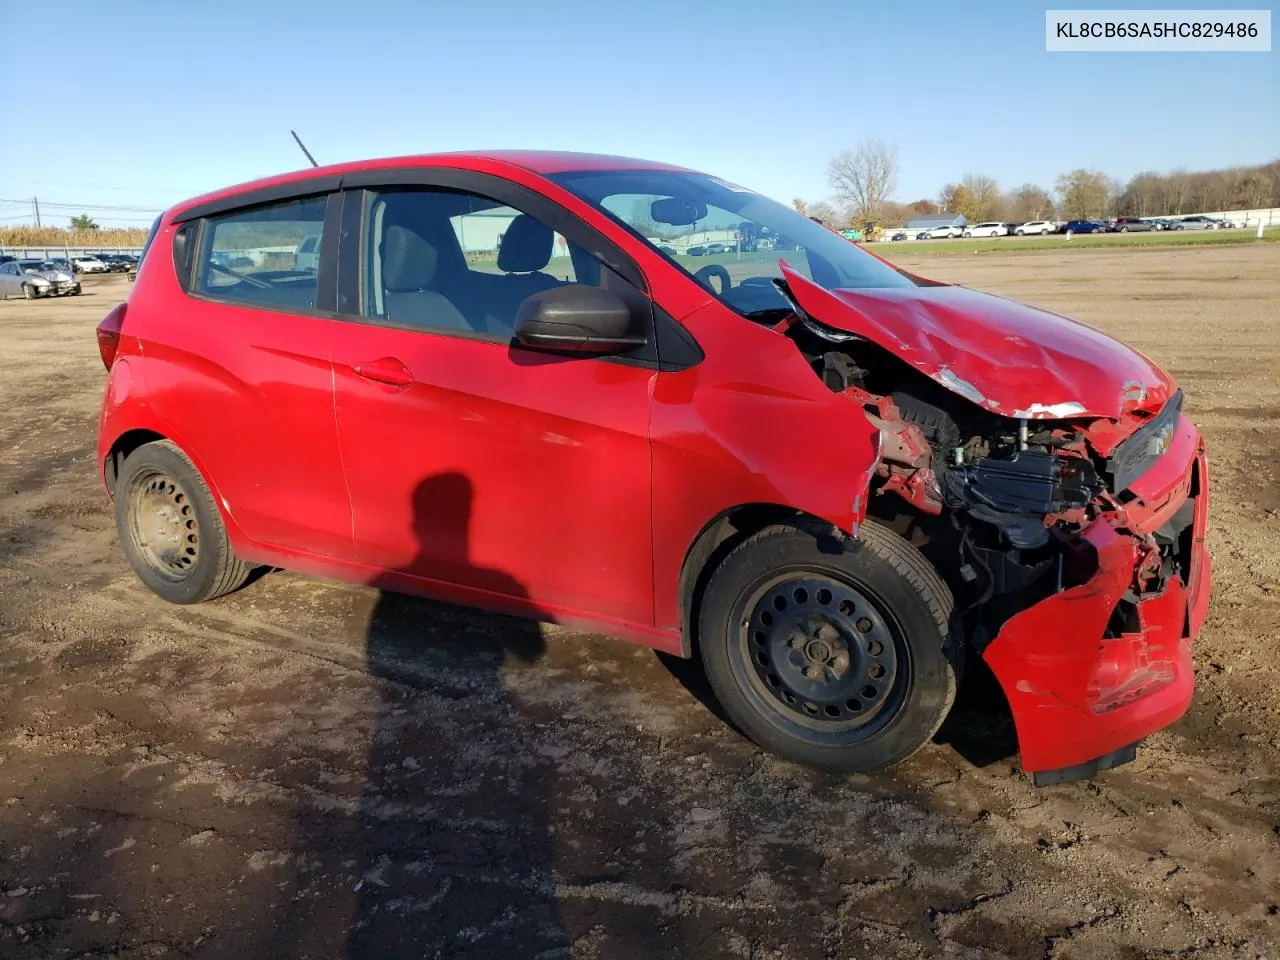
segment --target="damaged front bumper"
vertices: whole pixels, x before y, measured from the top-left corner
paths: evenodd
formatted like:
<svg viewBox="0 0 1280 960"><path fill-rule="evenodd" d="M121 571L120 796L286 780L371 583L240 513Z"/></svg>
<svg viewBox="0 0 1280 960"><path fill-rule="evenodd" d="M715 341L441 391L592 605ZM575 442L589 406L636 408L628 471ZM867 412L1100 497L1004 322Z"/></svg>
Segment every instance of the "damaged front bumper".
<svg viewBox="0 0 1280 960"><path fill-rule="evenodd" d="M1133 758L1134 743L1180 718L1190 703L1194 685L1191 645L1205 617L1210 595L1211 565L1205 544L1208 509L1208 477L1203 441L1190 419L1181 416L1166 453L1129 486L1130 498L1112 514L1100 516L1079 533L1096 557L1096 569L1085 582L1070 586L1008 618L982 653L1004 689L1015 721L1023 766L1041 784L1082 777ZM1142 592L1135 592L1136 572L1147 559L1150 535L1175 531L1173 572Z"/></svg>

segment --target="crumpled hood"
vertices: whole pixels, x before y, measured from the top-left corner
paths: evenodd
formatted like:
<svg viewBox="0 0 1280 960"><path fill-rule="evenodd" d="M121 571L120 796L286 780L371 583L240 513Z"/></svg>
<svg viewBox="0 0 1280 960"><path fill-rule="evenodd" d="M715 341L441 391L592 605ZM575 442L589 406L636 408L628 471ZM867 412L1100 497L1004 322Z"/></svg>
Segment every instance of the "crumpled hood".
<svg viewBox="0 0 1280 960"><path fill-rule="evenodd" d="M1043 419L1102 417L1114 420L1135 409L1158 411L1177 388L1172 378L1138 351L1082 323L1004 298L956 286L940 286L828 291L782 264L783 272L792 295L807 314L821 323L863 337L892 352L950 390L983 407L1004 416Z"/></svg>

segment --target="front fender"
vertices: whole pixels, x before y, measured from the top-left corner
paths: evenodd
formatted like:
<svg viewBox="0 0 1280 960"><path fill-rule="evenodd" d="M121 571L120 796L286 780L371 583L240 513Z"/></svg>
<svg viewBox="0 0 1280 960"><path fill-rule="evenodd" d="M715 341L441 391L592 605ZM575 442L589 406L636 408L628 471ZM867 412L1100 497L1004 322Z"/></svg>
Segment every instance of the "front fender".
<svg viewBox="0 0 1280 960"><path fill-rule="evenodd" d="M655 379L650 430L653 462L655 625L675 631L680 627L680 573L689 549L707 524L726 511L744 504L775 504L817 517L853 534L865 517L868 488L880 455L880 434L854 399L831 392L818 378L789 337L739 318L715 302L684 321L707 348L705 361L684 371L659 373Z"/></svg>

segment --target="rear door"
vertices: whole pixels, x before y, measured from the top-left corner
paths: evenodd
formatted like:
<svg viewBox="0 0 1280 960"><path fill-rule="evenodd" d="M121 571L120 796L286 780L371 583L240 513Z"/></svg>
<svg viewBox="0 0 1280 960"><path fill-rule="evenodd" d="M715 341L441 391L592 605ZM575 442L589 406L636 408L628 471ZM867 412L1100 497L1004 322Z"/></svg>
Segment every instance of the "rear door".
<svg viewBox="0 0 1280 960"><path fill-rule="evenodd" d="M184 223L173 239L173 257L186 294L179 315L167 319L166 336L143 346L148 355L148 385L159 409L176 420L175 433L215 484L227 510L243 532L257 543L293 554L346 558L351 547L351 516L337 442L329 352L332 334L339 197L322 194L221 211ZM321 238L319 272L298 266L296 250L310 238Z"/></svg>
<svg viewBox="0 0 1280 960"><path fill-rule="evenodd" d="M604 241L578 221L563 222L546 199L500 178L456 172L423 173L418 184L379 184L375 174L345 197L343 268L339 297L352 319L334 332L333 353L339 435L353 507L356 550L363 563L439 588L447 595L538 615L585 613L621 624L652 624L652 561L649 426L650 390L657 354L612 358L550 354L523 348L511 338L520 301L535 292L573 283L606 286L633 302L637 325L648 324L649 302L633 265L635 284L603 262L597 252Z"/></svg>

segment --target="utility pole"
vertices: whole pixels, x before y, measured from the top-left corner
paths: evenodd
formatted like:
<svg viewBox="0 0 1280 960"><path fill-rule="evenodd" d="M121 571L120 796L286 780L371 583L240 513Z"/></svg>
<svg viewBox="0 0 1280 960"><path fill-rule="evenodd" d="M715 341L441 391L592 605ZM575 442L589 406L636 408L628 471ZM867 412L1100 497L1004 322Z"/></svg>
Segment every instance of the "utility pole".
<svg viewBox="0 0 1280 960"><path fill-rule="evenodd" d="M38 198L33 197L33 205L37 229L42 228L38 203Z"/></svg>

